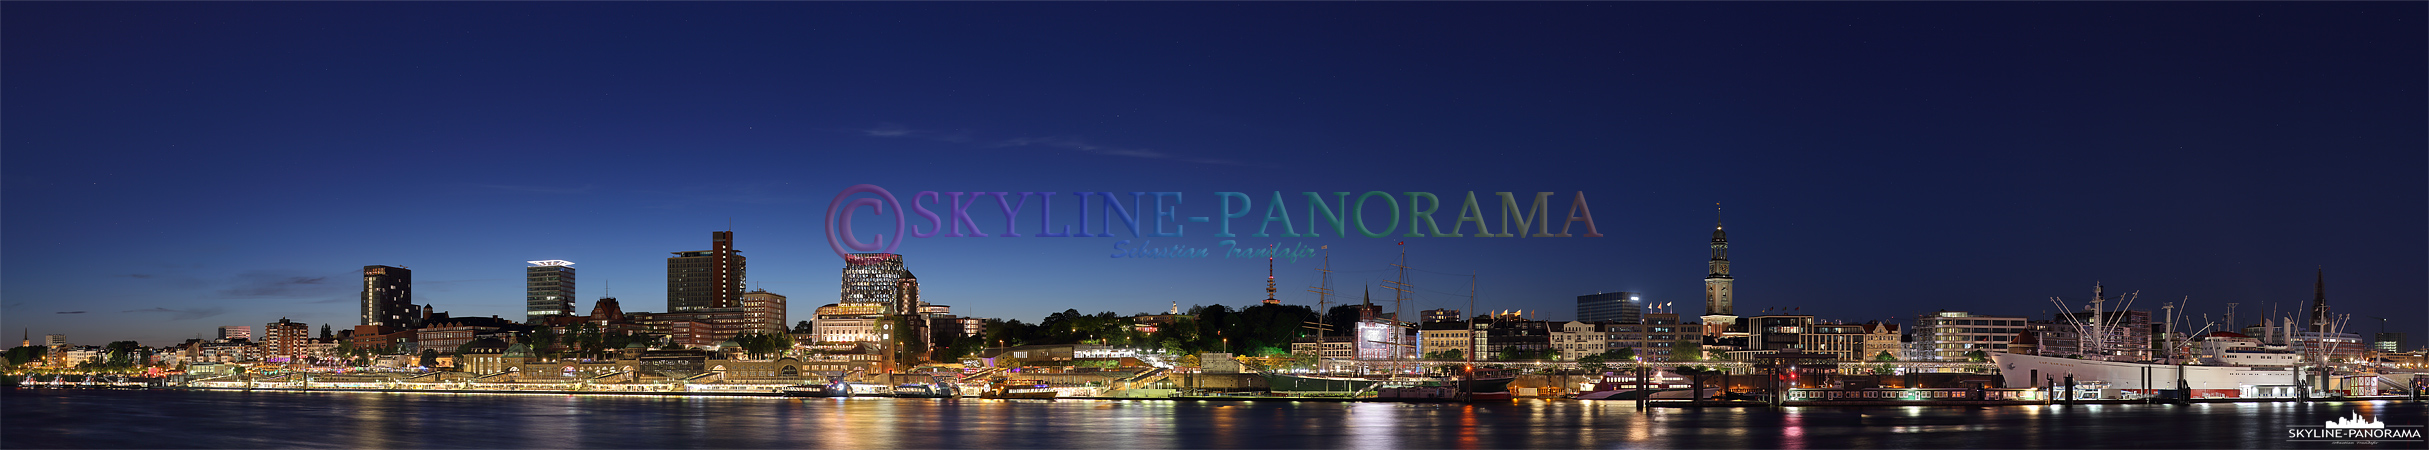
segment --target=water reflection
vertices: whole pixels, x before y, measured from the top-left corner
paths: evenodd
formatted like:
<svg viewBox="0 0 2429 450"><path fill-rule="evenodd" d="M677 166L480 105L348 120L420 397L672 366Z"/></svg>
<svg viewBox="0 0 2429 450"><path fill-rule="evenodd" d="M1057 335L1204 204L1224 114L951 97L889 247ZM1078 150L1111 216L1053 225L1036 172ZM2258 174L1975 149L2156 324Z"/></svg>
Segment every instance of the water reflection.
<svg viewBox="0 0 2429 450"><path fill-rule="evenodd" d="M1781 437L1780 448L1800 449L1805 448L1804 435L1804 418L1802 412L1790 412L1785 416L1781 430Z"/></svg>
<svg viewBox="0 0 2429 450"><path fill-rule="evenodd" d="M176 445L202 447L412 447L686 447L997 448L1072 447L1127 448L1549 448L1614 447L1939 448L2075 447L2224 448L2287 447L2283 429L2360 413L2401 425L2423 422L2423 406L2415 403L2355 402L2260 404L1829 408L1660 408L1639 412L1629 402L1529 401L1493 404L1448 404L985 400L713 398L533 395L9 390L2 400L0 448L69 447L159 447L161 436L177 436Z"/></svg>

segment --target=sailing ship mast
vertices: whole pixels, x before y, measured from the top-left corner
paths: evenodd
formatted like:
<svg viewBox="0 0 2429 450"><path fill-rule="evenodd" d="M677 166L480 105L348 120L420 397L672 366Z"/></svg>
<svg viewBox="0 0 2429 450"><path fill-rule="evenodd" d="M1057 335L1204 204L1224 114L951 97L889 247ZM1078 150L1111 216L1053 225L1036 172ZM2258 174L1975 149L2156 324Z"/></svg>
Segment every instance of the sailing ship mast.
<svg viewBox="0 0 2429 450"><path fill-rule="evenodd" d="M1318 364L1317 368L1320 374L1328 365L1326 356L1329 352L1324 338L1326 329L1329 328L1324 317L1329 298L1333 293L1331 278L1332 272L1329 268L1329 244L1318 248L1324 252L1322 268L1317 269L1320 273L1320 285L1310 288L1309 292L1318 294L1319 298L1316 321L1307 326L1316 330L1316 344L1318 359Z"/></svg>
<svg viewBox="0 0 2429 450"><path fill-rule="evenodd" d="M1393 368L1395 376L1399 374L1404 359L1401 353L1406 329L1411 328L1408 323L1401 320L1403 316L1402 305L1407 298L1413 285L1408 282L1408 271L1405 242L1400 242L1401 250L1400 262L1391 265L1397 269L1398 280L1385 280L1386 288L1394 291L1394 311L1391 319L1394 335L1391 341L1392 349Z"/></svg>
<svg viewBox="0 0 2429 450"><path fill-rule="evenodd" d="M1471 290L1469 298L1469 310L1465 313L1471 316L1467 329L1463 331L1463 335L1468 336L1468 348L1465 352L1466 364L1462 371L1464 375L1472 375L1477 349L1475 318L1475 301L1478 282L1474 272L1471 272ZM1472 376L1460 376L1459 381L1459 394L1463 400L1469 395L1468 390L1471 386Z"/></svg>

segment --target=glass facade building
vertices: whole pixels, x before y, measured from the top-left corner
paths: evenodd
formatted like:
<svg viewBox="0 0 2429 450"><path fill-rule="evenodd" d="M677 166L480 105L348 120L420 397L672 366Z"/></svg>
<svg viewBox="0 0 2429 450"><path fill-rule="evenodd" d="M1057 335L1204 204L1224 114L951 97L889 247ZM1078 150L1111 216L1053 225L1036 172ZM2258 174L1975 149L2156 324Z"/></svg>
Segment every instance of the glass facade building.
<svg viewBox="0 0 2429 450"><path fill-rule="evenodd" d="M1590 323L1606 322L1631 324L1640 323L1643 309L1643 305L1640 294L1629 292L1614 292L1578 296L1577 301L1577 309L1578 321Z"/></svg>
<svg viewBox="0 0 2429 450"><path fill-rule="evenodd" d="M527 261L533 266L527 267L527 320L536 320L548 315L573 315L575 311L575 270L571 262L559 260Z"/></svg>

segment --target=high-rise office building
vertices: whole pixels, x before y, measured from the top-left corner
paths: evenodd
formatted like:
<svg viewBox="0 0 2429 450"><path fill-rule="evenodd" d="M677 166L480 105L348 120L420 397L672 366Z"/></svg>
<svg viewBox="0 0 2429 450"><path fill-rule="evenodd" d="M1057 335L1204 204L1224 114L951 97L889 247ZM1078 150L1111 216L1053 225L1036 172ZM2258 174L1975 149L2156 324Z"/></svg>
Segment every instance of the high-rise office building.
<svg viewBox="0 0 2429 450"><path fill-rule="evenodd" d="M64 334L47 334L44 345L50 347L55 347L67 345L67 340Z"/></svg>
<svg viewBox="0 0 2429 450"><path fill-rule="evenodd" d="M842 272L841 296L838 303L844 304L867 303L881 303L887 305L886 314L909 314L917 312L918 282L915 276L907 270L901 255L888 253L855 253L848 256Z"/></svg>
<svg viewBox="0 0 2429 450"><path fill-rule="evenodd" d="M734 250L732 231L712 231L712 249L702 251L673 252L674 256L667 259L668 273L667 294L669 312L682 312L713 308L739 308L744 286L746 259Z"/></svg>
<svg viewBox="0 0 2429 450"><path fill-rule="evenodd" d="M2396 332L2380 332L2375 334L2373 341L2373 348L2381 352L2400 352L2404 339L2404 333Z"/></svg>
<svg viewBox="0 0 2429 450"><path fill-rule="evenodd" d="M218 339L222 340L237 339L245 339L250 340L253 336L251 326L225 326L219 327L218 335Z"/></svg>
<svg viewBox="0 0 2429 450"><path fill-rule="evenodd" d="M1587 323L1611 322L1632 324L1640 322L1643 306L1641 294L1630 292L1612 292L1577 296L1577 321Z"/></svg>
<svg viewBox="0 0 2429 450"><path fill-rule="evenodd" d="M891 349L886 360L888 365L918 363L930 349L922 343L929 336L928 327L930 322L920 307L925 305L920 295L918 279L905 266L901 255L888 253L853 253L845 257L839 306L847 307L868 305L881 312L872 334L885 341Z"/></svg>
<svg viewBox="0 0 2429 450"><path fill-rule="evenodd" d="M576 277L572 262L560 260L527 261L531 266L527 267L527 320L536 321L546 316L557 315L574 315L575 309Z"/></svg>
<svg viewBox="0 0 2429 450"><path fill-rule="evenodd" d="M404 327L408 324L412 311L411 272L408 268L380 265L370 265L363 268L364 283L361 295L361 325Z"/></svg>

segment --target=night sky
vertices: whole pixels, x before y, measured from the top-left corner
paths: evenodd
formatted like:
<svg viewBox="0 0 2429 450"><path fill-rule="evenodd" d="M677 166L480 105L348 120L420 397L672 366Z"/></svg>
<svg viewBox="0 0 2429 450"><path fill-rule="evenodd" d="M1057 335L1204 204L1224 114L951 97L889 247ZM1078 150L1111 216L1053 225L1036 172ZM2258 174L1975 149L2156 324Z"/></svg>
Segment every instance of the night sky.
<svg viewBox="0 0 2429 450"><path fill-rule="evenodd" d="M2179 301L2216 320L2235 301L2240 323L2299 311L2324 267L2330 304L2361 332L2404 331L2420 346L2429 316L2429 31L2424 3L1322 3L4 3L0 13L0 326L92 345L129 338L151 346L279 320L355 325L361 265L411 266L418 301L461 316L522 317L524 260L574 260L583 314L610 283L627 311L665 311L664 257L709 247L710 231L733 229L754 286L789 296L794 320L835 299L841 263L823 237L828 204L849 185L878 184L908 203L916 192L1054 192L1058 227L1078 220L1076 192L1180 191L1177 217L1220 215L1220 192L1243 192L1256 203L1226 239L1207 221L1153 243L1216 250L1208 259L1112 259L1116 237L911 238L899 246L930 300L967 316L1031 320L1066 309L1127 314L1264 299L1264 259L1225 258L1217 244L1329 246L1336 288L1354 302L1405 249L1416 296L1404 309L1526 310L1543 319L1573 319L1576 295L1628 290L1698 315L1716 202L1729 231L1741 316L1782 309L1843 321L1898 320L1942 309L2049 318L2052 296L2080 304L2097 284L2142 295L2136 310ZM1600 238L1354 237L1249 237L1276 191L1302 233L1310 220L1303 192L1432 192L1446 203L1435 219L1449 228L1464 194L1474 191L1498 231L1500 193L1552 192L1547 212L1564 218L1577 191L1586 194ZM1277 263L1282 300L1313 306L1317 258ZM986 234L1000 231L1004 218L991 197L969 210ZM891 234L892 218L861 210L856 235ZM1034 198L1017 232L1037 232Z"/></svg>

